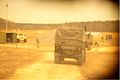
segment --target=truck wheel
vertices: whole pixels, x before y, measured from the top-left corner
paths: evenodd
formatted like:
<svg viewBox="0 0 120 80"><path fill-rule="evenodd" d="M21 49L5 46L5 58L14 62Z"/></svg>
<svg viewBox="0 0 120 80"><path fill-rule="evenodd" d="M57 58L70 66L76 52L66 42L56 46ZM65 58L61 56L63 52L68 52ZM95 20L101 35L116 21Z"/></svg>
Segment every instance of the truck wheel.
<svg viewBox="0 0 120 80"><path fill-rule="evenodd" d="M82 64L82 59L81 58L83 57L79 58L81 57L77 58L77 64L80 65Z"/></svg>
<svg viewBox="0 0 120 80"><path fill-rule="evenodd" d="M21 40L17 39L17 43L21 42L19 41Z"/></svg>
<svg viewBox="0 0 120 80"><path fill-rule="evenodd" d="M56 64L58 64L62 61L60 61L60 57L56 56L54 57L55 59L54 60Z"/></svg>
<svg viewBox="0 0 120 80"><path fill-rule="evenodd" d="M86 54L86 50L84 50L82 54L82 61L85 62Z"/></svg>
<svg viewBox="0 0 120 80"><path fill-rule="evenodd" d="M83 62L85 62L85 56L84 54L82 58Z"/></svg>
<svg viewBox="0 0 120 80"><path fill-rule="evenodd" d="M27 42L26 38L25 40L24 38L24 42Z"/></svg>
<svg viewBox="0 0 120 80"><path fill-rule="evenodd" d="M64 59L65 58L61 57L61 61L64 61Z"/></svg>

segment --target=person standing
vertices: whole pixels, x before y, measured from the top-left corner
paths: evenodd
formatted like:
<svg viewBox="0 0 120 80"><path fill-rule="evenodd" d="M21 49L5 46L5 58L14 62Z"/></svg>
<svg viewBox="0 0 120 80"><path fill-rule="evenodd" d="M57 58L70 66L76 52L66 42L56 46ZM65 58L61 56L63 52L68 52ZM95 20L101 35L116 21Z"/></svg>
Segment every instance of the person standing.
<svg viewBox="0 0 120 80"><path fill-rule="evenodd" d="M104 47L104 38L105 37L101 36L101 40L103 44Z"/></svg>
<svg viewBox="0 0 120 80"><path fill-rule="evenodd" d="M38 47L39 49L39 38L36 38L37 49Z"/></svg>
<svg viewBox="0 0 120 80"><path fill-rule="evenodd" d="M99 49L99 41L96 41L95 44L97 52Z"/></svg>

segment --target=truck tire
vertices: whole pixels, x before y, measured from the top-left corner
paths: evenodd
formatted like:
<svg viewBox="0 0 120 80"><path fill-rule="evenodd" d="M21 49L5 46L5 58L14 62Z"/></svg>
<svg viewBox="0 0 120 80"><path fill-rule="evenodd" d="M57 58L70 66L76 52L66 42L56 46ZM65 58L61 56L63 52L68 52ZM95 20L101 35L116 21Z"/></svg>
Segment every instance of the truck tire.
<svg viewBox="0 0 120 80"><path fill-rule="evenodd" d="M25 38L24 40L25 44L27 41Z"/></svg>
<svg viewBox="0 0 120 80"><path fill-rule="evenodd" d="M83 56L82 55L78 57L77 58L77 64L80 65L83 63Z"/></svg>
<svg viewBox="0 0 120 80"><path fill-rule="evenodd" d="M64 61L64 59L65 58L61 57L61 61Z"/></svg>
<svg viewBox="0 0 120 80"><path fill-rule="evenodd" d="M82 65L82 59L78 58L77 60L77 64L80 65Z"/></svg>
<svg viewBox="0 0 120 80"><path fill-rule="evenodd" d="M20 41L21 40L17 39L17 43L20 43Z"/></svg>
<svg viewBox="0 0 120 80"><path fill-rule="evenodd" d="M82 61L85 62L86 54L86 50L84 50L82 54Z"/></svg>
<svg viewBox="0 0 120 80"><path fill-rule="evenodd" d="M55 56L54 59L55 57L54 61L56 64L60 64L61 60L59 56Z"/></svg>

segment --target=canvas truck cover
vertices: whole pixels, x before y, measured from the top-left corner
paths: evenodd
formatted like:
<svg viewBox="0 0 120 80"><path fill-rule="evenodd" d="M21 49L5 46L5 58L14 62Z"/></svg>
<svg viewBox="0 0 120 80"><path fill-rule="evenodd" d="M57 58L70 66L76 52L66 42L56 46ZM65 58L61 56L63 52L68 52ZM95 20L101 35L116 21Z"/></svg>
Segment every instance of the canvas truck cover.
<svg viewBox="0 0 120 80"><path fill-rule="evenodd" d="M67 45L68 44L75 45L73 44L79 45L82 41L82 43L85 42L85 31L83 29L79 28L65 27L64 28L62 27L63 28L59 28L56 30L55 39L55 44L60 44L60 43L65 41L66 43L67 41Z"/></svg>
<svg viewBox="0 0 120 80"><path fill-rule="evenodd" d="M66 27L62 28L64 27L60 28L59 28L56 30L55 39L57 38L68 39L80 40L84 41L85 39L85 33L83 29L79 28Z"/></svg>

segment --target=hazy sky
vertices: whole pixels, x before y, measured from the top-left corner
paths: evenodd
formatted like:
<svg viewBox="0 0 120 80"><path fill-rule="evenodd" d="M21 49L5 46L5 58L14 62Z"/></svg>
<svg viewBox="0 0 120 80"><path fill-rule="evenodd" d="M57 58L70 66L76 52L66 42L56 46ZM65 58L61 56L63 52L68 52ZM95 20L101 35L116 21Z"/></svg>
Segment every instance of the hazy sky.
<svg viewBox="0 0 120 80"><path fill-rule="evenodd" d="M59 23L70 22L91 21L95 21L102 20L100 21L107 20L118 20L118 5L109 0L82 0L78 1L72 0L65 0L67 1L61 0L63 1L57 0L58 1L53 0L49 1L51 0L44 1L46 0L7 0L8 4L8 19L15 22L20 23ZM6 17L6 11L5 4L5 0L0 0L0 17L5 19Z"/></svg>

